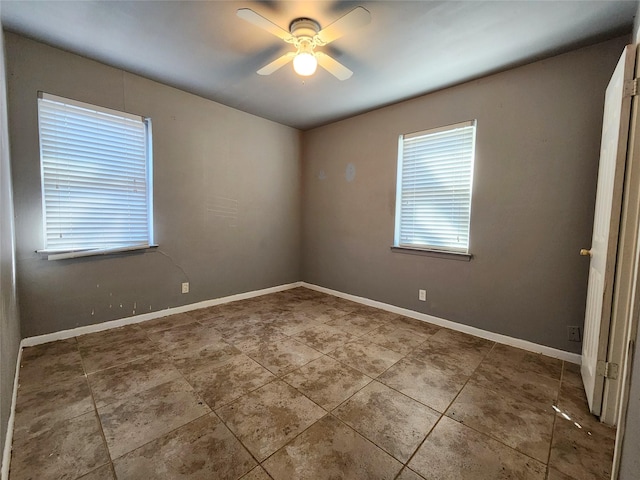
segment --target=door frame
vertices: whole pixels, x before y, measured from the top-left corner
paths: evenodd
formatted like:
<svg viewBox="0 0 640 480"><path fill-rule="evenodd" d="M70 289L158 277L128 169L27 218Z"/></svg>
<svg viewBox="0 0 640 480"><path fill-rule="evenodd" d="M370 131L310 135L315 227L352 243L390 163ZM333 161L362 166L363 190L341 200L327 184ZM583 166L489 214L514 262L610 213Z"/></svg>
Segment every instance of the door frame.
<svg viewBox="0 0 640 480"><path fill-rule="evenodd" d="M636 298L637 278L639 271L638 256L640 252L640 98L635 94L632 99L626 162L616 264L610 330L606 361L611 364L618 365L618 375L613 378L605 378L602 406L600 420L609 425L618 425L621 402L624 398L625 380L629 366L627 362L629 341L635 338L634 322L638 320L632 315L638 307ZM638 67L640 60L640 47L636 52L636 65L634 79L638 74Z"/></svg>
<svg viewBox="0 0 640 480"><path fill-rule="evenodd" d="M636 348L635 341L637 337L640 312L640 97L634 96L632 104L624 194L616 278L616 287L614 293L614 308L612 312L612 326L615 330L607 361L620 362L620 371L617 381L606 381L605 386L602 421L609 423L618 423L611 479L617 479L619 471L625 428L625 423L629 399L631 369ZM636 53L636 79L639 73L640 47Z"/></svg>

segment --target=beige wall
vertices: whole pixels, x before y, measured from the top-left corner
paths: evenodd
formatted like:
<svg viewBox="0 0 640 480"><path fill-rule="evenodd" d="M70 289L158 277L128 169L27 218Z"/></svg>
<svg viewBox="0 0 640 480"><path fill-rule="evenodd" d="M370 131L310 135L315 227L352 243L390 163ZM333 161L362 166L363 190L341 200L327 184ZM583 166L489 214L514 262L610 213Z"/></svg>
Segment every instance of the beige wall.
<svg viewBox="0 0 640 480"><path fill-rule="evenodd" d="M579 352L581 345L567 341L566 326L583 324L588 265L588 261L578 255L579 248L590 246L604 94L608 79L628 38L622 38L551 58L303 133L303 280L315 284L430 314L449 320L568 351ZM398 135L449 124L477 118L477 140L470 236L471 263L390 252L393 239ZM356 167L356 177L351 183L345 179L345 169L350 162ZM427 303L418 301L418 289L427 289Z"/></svg>
<svg viewBox="0 0 640 480"><path fill-rule="evenodd" d="M0 452L3 451L11 405L14 378L20 337L20 331L15 283L13 209L10 162L9 156L5 64L4 39L0 27Z"/></svg>
<svg viewBox="0 0 640 480"><path fill-rule="evenodd" d="M7 34L10 133L15 201L18 281L23 336L27 337L130 316L229 295L293 282L300 280L300 156L298 131L96 62L11 34ZM36 94L40 91L150 117L153 123L155 239L159 249L142 253L49 262L34 251L43 246ZM214 212L226 198L238 203L236 219L224 219ZM181 294L181 282L190 281L190 294Z"/></svg>

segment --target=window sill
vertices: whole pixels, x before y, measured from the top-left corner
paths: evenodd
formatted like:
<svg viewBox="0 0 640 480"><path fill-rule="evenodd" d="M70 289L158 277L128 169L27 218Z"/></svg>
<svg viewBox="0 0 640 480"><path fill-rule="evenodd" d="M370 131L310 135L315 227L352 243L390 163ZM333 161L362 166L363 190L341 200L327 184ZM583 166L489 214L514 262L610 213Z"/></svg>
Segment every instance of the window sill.
<svg viewBox="0 0 640 480"><path fill-rule="evenodd" d="M61 260L85 257L111 255L132 253L139 252L143 250L150 250L155 249L159 246L154 244L155 245L146 245L125 247L113 248L98 250L81 250L62 252L55 252L44 250L38 250L37 252L50 261L57 260Z"/></svg>
<svg viewBox="0 0 640 480"><path fill-rule="evenodd" d="M459 252L450 252L418 248L391 246L390 248L392 252L423 256L461 261L469 262L473 256L472 254Z"/></svg>

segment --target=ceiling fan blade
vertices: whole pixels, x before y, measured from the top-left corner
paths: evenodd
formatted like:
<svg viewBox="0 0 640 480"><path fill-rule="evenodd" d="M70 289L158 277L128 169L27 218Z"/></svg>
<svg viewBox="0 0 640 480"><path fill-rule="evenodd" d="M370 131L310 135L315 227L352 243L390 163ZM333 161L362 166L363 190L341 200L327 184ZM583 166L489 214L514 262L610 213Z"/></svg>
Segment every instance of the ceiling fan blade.
<svg viewBox="0 0 640 480"><path fill-rule="evenodd" d="M260 75L269 75L281 68L287 64L292 61L296 54L295 52L290 52L273 61L260 69L256 72Z"/></svg>
<svg viewBox="0 0 640 480"><path fill-rule="evenodd" d="M316 52L315 55L319 65L340 80L346 80L350 78L353 74L353 72L343 65L331 57L322 52Z"/></svg>
<svg viewBox="0 0 640 480"><path fill-rule="evenodd" d="M370 23L371 17L370 12L361 6L355 8L316 34L315 38L319 45L325 45L339 38L348 33L352 30Z"/></svg>
<svg viewBox="0 0 640 480"><path fill-rule="evenodd" d="M254 11L248 8L237 9L237 16L254 25L267 31L291 44L294 38L290 33Z"/></svg>

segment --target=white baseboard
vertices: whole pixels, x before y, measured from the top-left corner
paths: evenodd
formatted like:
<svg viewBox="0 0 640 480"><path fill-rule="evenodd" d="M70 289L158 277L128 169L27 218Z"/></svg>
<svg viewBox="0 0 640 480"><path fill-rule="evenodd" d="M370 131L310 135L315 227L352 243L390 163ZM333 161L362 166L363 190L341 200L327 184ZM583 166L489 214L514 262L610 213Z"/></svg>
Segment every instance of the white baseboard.
<svg viewBox="0 0 640 480"><path fill-rule="evenodd" d="M26 338L22 340L21 347L26 347L33 346L53 341L61 340L78 336L142 322L162 317L208 307L264 295L303 286L303 282L297 282L233 295L170 308L162 310L86 326Z"/></svg>
<svg viewBox="0 0 640 480"><path fill-rule="evenodd" d="M519 348L536 353L540 353L544 355L580 365L581 363L581 355L561 350L527 341L488 331L419 312L399 307L370 299L349 294L305 282L300 282L304 287L366 305L402 315L472 335L499 343Z"/></svg>
<svg viewBox="0 0 640 480"><path fill-rule="evenodd" d="M12 399L6 433L2 459L2 467L0 473L0 480L8 480L9 474L11 455L12 448L13 430L15 418L15 410L16 406L19 375L22 353L22 348L23 346L22 341L20 343L15 370Z"/></svg>
<svg viewBox="0 0 640 480"><path fill-rule="evenodd" d="M296 282L278 286L209 300L106 322L26 338L21 341L21 348L106 330L175 314L255 297L303 286L307 288L391 312L490 340L577 364L581 364L581 355L492 332L426 314L358 296L345 293L305 282Z"/></svg>

